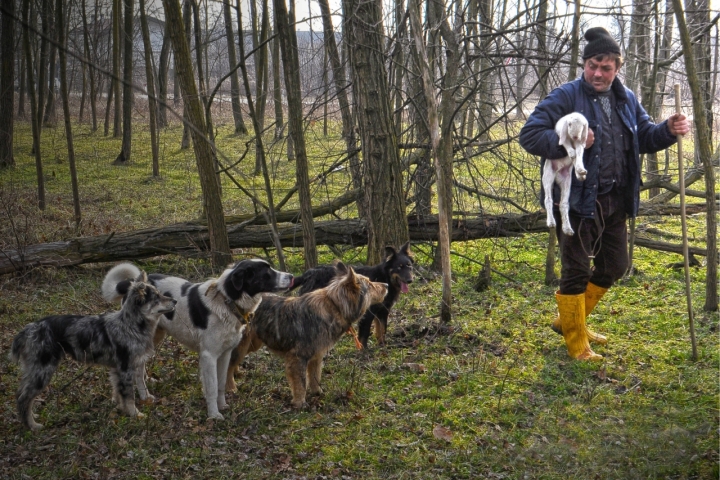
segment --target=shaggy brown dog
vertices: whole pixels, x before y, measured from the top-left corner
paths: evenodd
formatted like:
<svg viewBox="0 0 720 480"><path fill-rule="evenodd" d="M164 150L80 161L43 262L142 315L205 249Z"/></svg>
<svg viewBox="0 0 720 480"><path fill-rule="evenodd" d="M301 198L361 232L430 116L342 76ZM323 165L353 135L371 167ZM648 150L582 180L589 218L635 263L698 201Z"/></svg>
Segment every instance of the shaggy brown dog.
<svg viewBox="0 0 720 480"><path fill-rule="evenodd" d="M284 297L266 294L255 312L252 322L246 327L242 340L233 353L228 371L226 391L236 390L233 373L247 353L255 351L264 345L270 350L284 359L285 371L292 393L292 404L296 409L305 406L306 392L316 394L323 393L320 385L323 357L350 328L354 322L361 318L372 304L382 302L388 290L388 284L372 282L366 277L355 273L353 269L339 262L336 267L339 273L327 287L296 297Z"/></svg>

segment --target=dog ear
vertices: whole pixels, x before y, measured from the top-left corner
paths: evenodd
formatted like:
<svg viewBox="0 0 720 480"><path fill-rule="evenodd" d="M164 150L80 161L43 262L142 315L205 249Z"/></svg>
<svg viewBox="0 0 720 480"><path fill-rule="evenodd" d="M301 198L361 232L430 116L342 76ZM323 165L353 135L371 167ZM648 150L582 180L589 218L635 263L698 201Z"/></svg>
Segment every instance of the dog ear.
<svg viewBox="0 0 720 480"><path fill-rule="evenodd" d="M141 271L140 273L134 281L137 282L147 283L148 281L147 275L145 271Z"/></svg>
<svg viewBox="0 0 720 480"><path fill-rule="evenodd" d="M338 260L335 264L335 267L337 274L347 274L348 272L348 268L343 262Z"/></svg>
<svg viewBox="0 0 720 480"><path fill-rule="evenodd" d="M356 284L357 282L357 277L355 272L353 268L352 267L348 267L347 269L347 273L345 279L346 283Z"/></svg>
<svg viewBox="0 0 720 480"><path fill-rule="evenodd" d="M254 274L253 270L245 268L245 266L237 265L233 271L230 276L231 281L233 285L238 291L242 291L243 286L246 279L252 278Z"/></svg>
<svg viewBox="0 0 720 480"><path fill-rule="evenodd" d="M392 246L386 246L385 249L385 257L386 261L390 259L391 257L397 253L396 249Z"/></svg>
<svg viewBox="0 0 720 480"><path fill-rule="evenodd" d="M140 306L146 303L149 291L149 285L143 283L143 284L137 286L133 288L135 295L133 296L135 305Z"/></svg>
<svg viewBox="0 0 720 480"><path fill-rule="evenodd" d="M584 143L587 139L588 135L588 129L589 127L588 122L584 122L583 124L582 135L583 147L585 146Z"/></svg>
<svg viewBox="0 0 720 480"><path fill-rule="evenodd" d="M410 249L410 241L408 241L400 247L400 253L401 253L408 256L412 255L412 252L408 249Z"/></svg>

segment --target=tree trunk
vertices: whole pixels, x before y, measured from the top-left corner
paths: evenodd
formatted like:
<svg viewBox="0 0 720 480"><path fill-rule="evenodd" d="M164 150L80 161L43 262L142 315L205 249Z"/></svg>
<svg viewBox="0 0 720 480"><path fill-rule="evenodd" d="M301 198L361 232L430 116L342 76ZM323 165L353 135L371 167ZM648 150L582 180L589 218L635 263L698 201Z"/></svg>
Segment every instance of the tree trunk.
<svg viewBox="0 0 720 480"><path fill-rule="evenodd" d="M67 142L68 156L68 160L70 171L74 211L75 227L79 228L81 220L81 210L79 196L79 191L74 148L74 143L71 122L71 114L69 104L69 95L67 77L67 57L66 53L67 47L65 39L65 22L63 8L64 4L64 0L56 0L56 26L58 33L60 72L60 85L63 108L65 131Z"/></svg>
<svg viewBox="0 0 720 480"><path fill-rule="evenodd" d="M0 4L0 109L3 113L0 117L0 169L10 167L15 165L13 153L14 100L15 35L15 0Z"/></svg>
<svg viewBox="0 0 720 480"><path fill-rule="evenodd" d="M192 19L191 4L188 0L183 3L183 11L182 9L184 23L183 26L186 40L188 43L188 51L192 53L191 42L191 26ZM183 133L181 141L181 149L187 149L190 145L190 135L189 126L190 122L188 116L187 107L184 105L183 112ZM176 85L180 84L180 80L177 73L178 69L177 63L177 59L175 59ZM190 73L192 74L194 70L190 69Z"/></svg>
<svg viewBox="0 0 720 480"><path fill-rule="evenodd" d="M435 88L427 59L427 55L423 39L418 0L408 0L408 7L412 36L414 40L415 63L420 71L427 110L427 123L430 135L431 153L435 167L438 189L438 212L439 228L438 241L440 253L443 290L440 311L441 322L449 323L452 316L452 302L449 225L452 219L447 217L451 210L446 204L450 196L446 189L447 183L445 178L446 170L444 163L448 162L452 163L452 127L447 132L443 129L442 136L449 135L449 143L447 138L443 139L443 147L450 145L450 158L446 157L447 152L446 148L441 149L439 114L435 98ZM446 78L453 76L457 68L457 60L446 70ZM443 118L443 127L452 124L452 112L449 119ZM444 93L442 99L443 103L448 99ZM458 57L459 53L455 49L453 54ZM451 56L450 50L451 42L447 52ZM453 101L452 110L456 106ZM452 74L450 68L455 68ZM452 91L449 96L452 100Z"/></svg>
<svg viewBox="0 0 720 480"><path fill-rule="evenodd" d="M46 105L40 105L42 118L42 124L46 127L54 127L56 116L55 100L56 82L56 70L57 49L56 45L60 26L56 25L54 14L54 7L50 0L48 2L48 15L49 35L50 41L48 59L49 66L48 83Z"/></svg>
<svg viewBox="0 0 720 480"><path fill-rule="evenodd" d="M708 254L706 270L706 295L704 307L705 311L718 311L718 276L717 269L718 265L717 236L717 204L713 200L715 196L715 173L712 162L712 151L710 127L707 122L707 110L713 105L705 102L705 95L702 89L703 85L698 74L688 26L685 21L682 5L679 0L673 0L673 4L684 55L688 82L692 95L694 120L696 132L695 140L705 172L706 191L708 202L706 226L707 234L707 250Z"/></svg>
<svg viewBox="0 0 720 480"><path fill-rule="evenodd" d="M151 139L152 163L152 174L154 178L160 178L159 165L159 141L157 131L158 127L157 116L157 105L155 97L155 92L153 66L153 54L149 30L145 8L145 0L140 0L139 2L141 29L143 41L145 57L145 70L147 87L148 99L149 118Z"/></svg>
<svg viewBox="0 0 720 480"><path fill-rule="evenodd" d="M169 61L171 44L168 29L166 22L163 41L159 58L158 73L158 127L161 128L168 126L167 115L168 74L169 66Z"/></svg>
<svg viewBox="0 0 720 480"><path fill-rule="evenodd" d="M324 31L324 42L332 70L336 93L340 109L342 124L342 135L345 141L348 155L352 155L350 162L350 170L354 186L357 190L362 188L362 173L358 155L352 152L357 152L357 143L352 112L347 94L347 88L346 73L340 58L331 17L328 0L317 0L320 7ZM357 205L360 218L365 218L364 202L360 198Z"/></svg>
<svg viewBox="0 0 720 480"><path fill-rule="evenodd" d="M87 68L89 88L90 88L90 103L92 122L92 132L97 131L97 119L96 96L96 89L94 65L90 44L90 31L88 25L85 0L82 0L81 5L81 14L83 25L83 36L85 60L88 62Z"/></svg>
<svg viewBox="0 0 720 480"><path fill-rule="evenodd" d="M717 16L717 9L712 11L709 0L687 0L686 16L689 36L693 39L692 43L701 98L704 105L709 106L715 103L714 97L715 93L712 89L712 78L713 74L712 59L713 40L710 29L710 12ZM706 133L711 141L715 118L715 114L711 108L704 108L708 130ZM697 142L696 144L696 155L694 164L699 167L703 163ZM715 40L715 48L717 48L717 38Z"/></svg>
<svg viewBox="0 0 720 480"><path fill-rule="evenodd" d="M240 43L239 48L241 58L240 67L243 77L244 85L247 97L248 108L255 132L256 154L259 157L256 163L259 162L265 185L267 200L267 208L268 222L271 228L271 233L273 241L278 257L279 266L281 270L286 270L284 255L277 231L277 225L272 187L269 174L262 137L262 129L254 103L250 91L250 86L245 59L244 44Z"/></svg>
<svg viewBox="0 0 720 480"><path fill-rule="evenodd" d="M203 221L196 221L156 228L79 238L63 241L25 246L19 250L6 250L0 258L0 275L38 266L50 266L59 267L98 262L113 262L153 257L170 253L193 256L208 249L209 239L207 223ZM520 237L529 233L541 233L547 230L545 212L540 211L528 214L479 215L468 212L452 222L451 240L460 242L479 239L510 237ZM318 244L334 246L339 245L362 246L368 242L366 223L359 219L322 221L315 223L315 234ZM273 246L269 228L262 219L248 215L228 218L230 228L229 241L230 248L269 248ZM438 218L434 216L417 223L412 217L407 219L409 227L409 239L414 242L426 242L437 241L439 228ZM285 223L281 225L278 234L282 245L286 247L297 247L302 242L301 225ZM682 245L639 239L636 244L653 249L682 254ZM678 205L669 205L659 209L655 207L648 210L642 206L639 215L679 215ZM708 253L706 248L690 247L690 254L705 257ZM696 214L705 210L707 205L688 205L688 213ZM278 218L289 219L299 217L299 211L281 212ZM328 210L322 209L317 215L325 215Z"/></svg>
<svg viewBox="0 0 720 480"><path fill-rule="evenodd" d="M273 0L274 8L276 29L280 43L280 48L283 61L285 82L288 104L289 129L295 154L296 174L296 182L299 188L299 199L303 236L305 269L317 266L317 252L315 242L315 235L309 181L308 165L305 141L302 122L303 112L301 99L300 78L300 72L294 12L289 13L286 7L285 0Z"/></svg>
<svg viewBox="0 0 720 480"><path fill-rule="evenodd" d="M133 20L134 0L123 0L125 9L124 12L124 20L123 37L124 41L123 88L123 100L122 104L123 114L123 135L121 151L113 163L116 165L124 165L130 163L131 159L132 135L132 113L134 101L133 82Z"/></svg>
<svg viewBox="0 0 720 480"><path fill-rule="evenodd" d="M113 77L112 81L113 87L113 93L115 101L114 108L113 137L118 138L121 133L120 129L121 121L121 101L120 68L121 44L122 4L122 0L113 0L113 49L112 53L113 63Z"/></svg>
<svg viewBox="0 0 720 480"><path fill-rule="evenodd" d="M347 39L352 46L351 60L358 118L362 141L364 192L368 233L368 264L378 264L383 257L386 245L402 245L408 238L400 160L385 64L382 24L382 6L380 0L343 0L344 11L350 16L346 18Z"/></svg>
<svg viewBox="0 0 720 480"><path fill-rule="evenodd" d="M547 22L548 18L548 0L539 0L539 4L537 12L537 39L539 59L538 62L538 73L540 80L540 90L539 94L540 98L546 97L549 92L549 87L547 83L547 73L549 69L549 53L547 48L548 30Z"/></svg>
<svg viewBox="0 0 720 480"><path fill-rule="evenodd" d="M253 40L255 52L254 55L255 73L256 105L256 114L260 129L260 133L257 133L256 140L256 151L262 147L257 140L264 130L266 105L267 101L268 69L267 39L269 34L269 20L268 1L262 1L262 9L260 31L257 33L257 23L253 13ZM260 157L256 152L256 174L262 171L262 166L259 165ZM254 0L250 5L255 5Z"/></svg>
<svg viewBox="0 0 720 480"><path fill-rule="evenodd" d="M248 132L243 119L240 101L240 88L237 70L231 73L230 79L231 85L231 101L234 124L234 130L235 134L247 135ZM230 0L223 0L223 9L229 64L231 70L236 68L237 63L237 59L235 47L235 36L232 21Z"/></svg>
<svg viewBox="0 0 720 480"><path fill-rule="evenodd" d="M49 5L52 0L41 0L39 7L40 9L40 17L42 33L43 34L40 40L40 51L38 65L37 94L36 112L38 124L39 134L42 130L46 99L46 95L48 83L47 78L49 54L48 49L48 40L51 34L49 23L50 23L51 8Z"/></svg>
<svg viewBox="0 0 720 480"><path fill-rule="evenodd" d="M280 50L279 42L277 38L272 40L272 54L273 76L273 94L275 121L274 139L277 140L283 138L284 124L281 79Z"/></svg>
<svg viewBox="0 0 720 480"><path fill-rule="evenodd" d="M41 211L45 209L45 194L43 168L40 146L40 124L37 103L38 103L35 91L35 82L33 72L34 65L29 36L29 8L31 0L23 0L23 10L22 14L23 22L23 47L25 52L27 72L27 80L28 96L30 101L32 134L33 138L33 150L35 157L37 181L38 185L38 207Z"/></svg>
<svg viewBox="0 0 720 480"><path fill-rule="evenodd" d="M24 48L21 41L20 46L20 51L18 52L20 57L19 62L19 81L18 104L17 117L20 119L25 119L26 116L25 111L26 85L26 81L25 74L26 76L25 63Z"/></svg>
<svg viewBox="0 0 720 480"><path fill-rule="evenodd" d="M206 137L207 131L203 109L198 94L192 69L192 63L188 41L183 26L183 20L179 0L163 0L167 22L170 22L170 35L173 43L175 63L178 78L183 93L185 108L192 126L192 139L203 195L203 210L206 214L208 226L208 237L212 254L212 262L214 269L218 270L224 267L232 261L223 211L219 182L214 168L215 164L212 148Z"/></svg>

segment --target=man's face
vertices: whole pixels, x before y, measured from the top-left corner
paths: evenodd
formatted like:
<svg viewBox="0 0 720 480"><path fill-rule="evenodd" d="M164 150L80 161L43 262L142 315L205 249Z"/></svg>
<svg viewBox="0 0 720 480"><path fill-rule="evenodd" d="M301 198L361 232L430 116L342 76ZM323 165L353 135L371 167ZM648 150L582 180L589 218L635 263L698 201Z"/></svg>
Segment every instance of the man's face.
<svg viewBox="0 0 720 480"><path fill-rule="evenodd" d="M617 75L618 71L615 59L611 57L605 57L602 61L598 61L592 58L586 60L584 66L584 77L587 82L590 83L597 92L603 92L608 90Z"/></svg>

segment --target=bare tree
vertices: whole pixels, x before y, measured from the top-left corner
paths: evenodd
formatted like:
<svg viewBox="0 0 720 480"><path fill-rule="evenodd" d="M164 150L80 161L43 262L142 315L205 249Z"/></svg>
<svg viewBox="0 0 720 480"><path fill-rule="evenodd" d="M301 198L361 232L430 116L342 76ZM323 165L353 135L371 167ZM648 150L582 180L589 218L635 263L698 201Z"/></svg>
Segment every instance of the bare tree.
<svg viewBox="0 0 720 480"><path fill-rule="evenodd" d="M451 197L446 190L447 182L445 178L447 170L444 164L447 162L452 163L452 129L445 130L448 124L452 124L452 111L448 112L451 119L443 118L443 136L448 135L450 139L445 139L441 147L441 136L438 106L435 99L435 88L430 71L422 35L423 30L421 25L418 0L408 0L408 8L416 55L415 62L421 75L424 94L427 107L427 121L430 139L431 150L436 174L438 188L439 246L443 282L442 299L440 310L441 321L446 323L451 320L452 310L452 302L449 228L451 219L451 209L445 205ZM446 72L450 78L456 74L450 72L451 67L457 69L457 65L448 65ZM450 158L447 157L447 144L450 145ZM443 115L447 114L447 106L443 105ZM452 92L449 97L443 94L443 102L452 96ZM452 55L459 56L459 52L455 51ZM455 40L453 35L451 42Z"/></svg>
<svg viewBox="0 0 720 480"><path fill-rule="evenodd" d="M281 269L285 271L285 260L279 236L278 231L273 193L265 152L262 136L262 128L258 113L252 98L249 79L245 60L244 43L240 42L239 49L241 58L240 63L247 100L250 117L252 121L255 133L256 154L259 158L256 161L256 168L259 163L264 180L267 199L267 220L270 225L272 238L278 257L278 262ZM238 16L242 15L239 11Z"/></svg>
<svg viewBox="0 0 720 480"><path fill-rule="evenodd" d="M274 138L277 140L283 138L284 123L284 119L282 98L281 77L280 52L278 38L273 38L272 43L273 95L275 122Z"/></svg>
<svg viewBox="0 0 720 480"><path fill-rule="evenodd" d="M63 108L64 122L68 153L68 160L70 171L73 200L75 223L77 229L80 225L81 219L81 209L79 197L79 190L75 157L73 133L71 122L71 115L69 103L69 91L67 77L67 45L65 39L65 33L64 4L63 0L56 0L56 27L58 32L58 36L60 71L60 85Z"/></svg>
<svg viewBox="0 0 720 480"><path fill-rule="evenodd" d="M42 117L42 124L47 127L51 127L55 126L55 118L56 114L55 103L57 46L58 33L61 26L57 25L55 19L54 8L52 2L48 0L47 5L47 13L48 17L47 22L49 28L48 35L49 52L48 55L49 68L46 105L40 105Z"/></svg>
<svg viewBox="0 0 720 480"><path fill-rule="evenodd" d="M244 123L240 102L240 86L236 68L237 64L237 60L235 48L235 36L232 23L231 8L230 0L223 0L223 10L228 52L229 68L232 70L230 78L231 84L231 100L232 110L235 128L235 133L245 135L248 133L247 129Z"/></svg>
<svg viewBox="0 0 720 480"><path fill-rule="evenodd" d="M167 105L168 83L168 75L171 44L167 23L166 21L164 29L163 41L159 57L158 66L158 126L161 128L167 126Z"/></svg>
<svg viewBox="0 0 720 480"><path fill-rule="evenodd" d="M35 92L35 83L33 71L34 62L30 43L29 34L30 24L29 13L31 0L23 0L23 10L22 14L23 24L23 46L25 53L26 59L28 94L30 102L31 114L31 121L33 140L33 151L35 156L37 181L38 187L38 207L41 211L45 209L45 191L43 169L40 145L40 117L37 106L38 102Z"/></svg>
<svg viewBox="0 0 720 480"><path fill-rule="evenodd" d="M347 89L346 73L340 58L331 17L328 0L317 0L321 11L324 33L324 43L332 70L336 93L340 109L342 125L342 134L346 144L347 154L352 156L350 162L353 185L356 189L360 189L362 185L362 176L357 153L357 143L352 112L348 98ZM358 201L359 216L364 216L364 201Z"/></svg>
<svg viewBox="0 0 720 480"><path fill-rule="evenodd" d="M133 46L134 0L123 0L124 4L124 20L123 37L124 41L123 84L123 99L122 103L123 117L123 123L122 146L119 154L113 163L117 165L128 164L131 160L132 134L132 112L134 103L133 82Z"/></svg>
<svg viewBox="0 0 720 480"><path fill-rule="evenodd" d="M6 168L14 165L13 146L14 104L14 77L15 55L15 0L11 0L0 5L0 109L3 113L0 117L0 168Z"/></svg>
<svg viewBox="0 0 720 480"><path fill-rule="evenodd" d="M288 102L288 123L295 153L296 181L299 190L300 212L303 234L305 269L311 268L317 265L317 257L309 182L308 163L302 121L303 110L300 95L300 69L298 57L297 38L294 27L295 23L294 11L288 11L284 0L274 0L275 24L280 46L284 69L285 84Z"/></svg>
<svg viewBox="0 0 720 480"><path fill-rule="evenodd" d="M711 104L705 103L704 85L698 68L695 62L695 52L691 41L690 30L685 18L680 0L673 0L673 4L684 55L688 82L692 96L694 118L696 134L697 149L705 171L705 188L708 201L706 226L707 234L706 296L704 307L705 311L718 311L718 276L717 269L718 265L717 236L717 205L715 201L715 173L712 160L711 130L707 120L708 110Z"/></svg>
<svg viewBox="0 0 720 480"><path fill-rule="evenodd" d="M90 100L92 123L92 132L97 130L96 92L95 86L95 78L90 45L90 32L87 19L86 2L83 0L81 2L81 15L83 26L83 42L85 61L83 65L87 62L87 74L90 91Z"/></svg>
<svg viewBox="0 0 720 480"><path fill-rule="evenodd" d="M145 57L145 70L148 98L149 120L151 140L152 164L152 175L156 178L160 176L159 167L159 141L158 137L157 106L155 95L155 84L153 70L153 55L148 24L147 20L144 0L140 0L139 3L141 27Z"/></svg>
<svg viewBox="0 0 720 480"><path fill-rule="evenodd" d="M223 268L232 261L222 204L219 181L215 171L215 163L212 147L207 138L207 128L204 114L194 77L188 40L185 35L185 31L179 0L163 0L167 22L169 22L169 30L173 45L177 77L180 82L187 116L189 120L192 139L203 195L203 210L207 218L209 240L211 248L211 256L213 267L217 270Z"/></svg>
<svg viewBox="0 0 720 480"><path fill-rule="evenodd" d="M368 233L368 264L379 263L387 245L399 245L408 240L408 230L405 209L400 160L385 64L382 21L382 3L378 0L343 0L346 19L346 33L349 42L353 47L350 55L353 71L353 81L363 153L363 185Z"/></svg>

